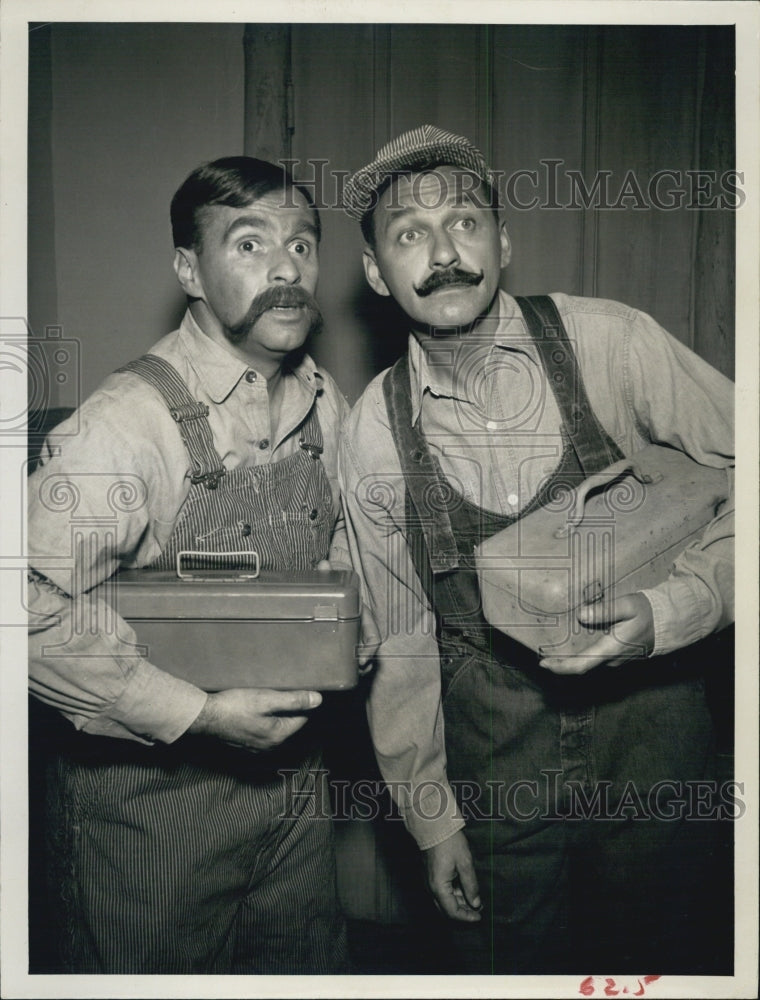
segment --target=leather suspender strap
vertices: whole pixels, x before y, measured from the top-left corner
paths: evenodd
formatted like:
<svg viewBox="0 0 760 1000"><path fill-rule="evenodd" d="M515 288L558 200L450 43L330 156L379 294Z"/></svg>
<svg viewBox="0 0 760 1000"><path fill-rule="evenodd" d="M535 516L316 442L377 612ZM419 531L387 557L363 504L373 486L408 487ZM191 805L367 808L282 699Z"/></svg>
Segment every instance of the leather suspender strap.
<svg viewBox="0 0 760 1000"><path fill-rule="evenodd" d="M214 446L212 432L207 418L209 411L208 406L193 399L180 375L170 363L153 354L147 354L117 369L118 372L132 372L140 376L161 395L177 425L191 463L191 483L196 484L201 483L208 489L215 489L226 472L221 459Z"/></svg>
<svg viewBox="0 0 760 1000"><path fill-rule="evenodd" d="M459 553L444 498L435 496L432 491L440 490L443 479L437 461L431 453L421 432L411 419L411 387L408 354L406 351L383 379L383 388L392 435L396 446L408 496L411 500L418 527L424 537L433 574L445 573L459 567Z"/></svg>
<svg viewBox="0 0 760 1000"><path fill-rule="evenodd" d="M576 356L557 308L549 296L515 297L526 324L540 355L547 377L556 397L565 430L587 475L604 468L622 458L623 454L598 421L589 401Z"/></svg>

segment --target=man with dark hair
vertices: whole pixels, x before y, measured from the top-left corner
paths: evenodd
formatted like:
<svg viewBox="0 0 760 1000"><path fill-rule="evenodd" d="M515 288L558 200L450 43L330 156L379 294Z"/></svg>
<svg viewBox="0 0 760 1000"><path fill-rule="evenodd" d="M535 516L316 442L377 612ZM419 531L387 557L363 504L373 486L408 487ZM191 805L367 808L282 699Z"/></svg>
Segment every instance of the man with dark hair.
<svg viewBox="0 0 760 1000"><path fill-rule="evenodd" d="M369 385L345 423L339 462L350 546L382 636L369 698L369 722L379 766L425 859L430 888L450 927L460 970L473 973L696 972L715 969L705 918L713 904L708 891L712 824L682 809L687 788L711 776L711 724L695 654L671 655L733 621L733 503L723 503L701 539L677 558L665 583L580 609L579 623L598 635L582 654L537 654L489 625L483 616L473 554L477 544L559 497L561 491L653 442L682 450L704 466L724 470L728 495L733 458L732 384L647 317L620 303L556 294L544 299L538 324L498 284L512 251L505 225L494 212L494 177L480 152L465 138L425 124L394 139L347 182L345 209L363 225L365 274L373 290L398 302L410 325L408 353Z"/></svg>
<svg viewBox="0 0 760 1000"><path fill-rule="evenodd" d="M337 436L347 406L334 381L305 354L304 343L321 322L314 296L318 274L319 217L307 196L281 168L254 158L230 157L201 166L188 177L173 198L174 268L189 305L180 327L153 346L148 354L113 373L48 440L42 466L29 479L30 690L72 723L51 784L49 837L65 971L84 973L333 973L346 971L345 933L337 902L332 834L314 713L322 698L315 690L228 689L209 693L134 655L135 632L91 591L121 568L172 569L181 550L258 552L262 569L312 569L328 557L348 561L336 482Z"/></svg>

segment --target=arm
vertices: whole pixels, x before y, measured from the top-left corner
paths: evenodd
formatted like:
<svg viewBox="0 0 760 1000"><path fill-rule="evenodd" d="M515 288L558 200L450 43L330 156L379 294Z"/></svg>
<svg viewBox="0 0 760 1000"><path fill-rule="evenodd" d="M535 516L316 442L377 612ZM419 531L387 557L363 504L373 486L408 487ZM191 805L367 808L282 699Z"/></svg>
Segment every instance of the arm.
<svg viewBox="0 0 760 1000"><path fill-rule="evenodd" d="M139 463L110 408L95 404L80 411L80 432L70 423L60 456L47 452L46 461L29 480L28 554L31 570L28 591L30 692L63 714L79 729L90 734L130 739L146 743L174 741L191 727L193 732L206 732L259 750L280 742L304 724L303 711L322 700L316 693L238 691L209 696L193 685L166 673L137 654L135 633L92 588L108 579L121 565L147 565L155 559L171 531L182 499L166 485L184 481L184 455L173 439L161 442L160 423L152 428L159 441L145 437ZM178 469L165 466L179 456Z"/></svg>
<svg viewBox="0 0 760 1000"><path fill-rule="evenodd" d="M366 476L360 469L350 442L346 440L341 451L341 469L348 535L354 566L361 578L379 630L380 646L368 702L368 719L378 765L408 829L424 853L427 882L439 909L449 918L468 922L480 920L478 886L468 843L462 830L464 825L446 776L438 651L433 630L433 617L418 581L403 534L383 502L392 495L403 498L404 490L399 471L391 471L385 476ZM381 462L381 467L392 470L392 461Z"/></svg>
<svg viewBox="0 0 760 1000"><path fill-rule="evenodd" d="M600 607L590 606L582 610L578 618L583 624L603 630L614 624L614 630L604 635L580 657L546 657L541 665L557 672L581 673L603 663L618 665L636 657L665 654L692 643L731 623L734 613L734 511L733 470L734 456L733 383L672 337L645 314L634 313L622 339L622 349L609 378L612 384L621 386L622 407L629 429L618 436L669 445L680 449L702 464L726 470L728 498L700 538L676 559L668 579L656 587L620 598L607 616L600 616ZM600 411L605 426L612 426L616 421Z"/></svg>
<svg viewBox="0 0 760 1000"><path fill-rule="evenodd" d="M363 427L351 419L341 449L340 470L352 562L361 579L364 593L378 626L381 642L368 701L368 719L378 764L412 836L423 850L440 844L464 826L446 776L438 654L433 617L414 570L405 539L400 528L398 502L403 513L404 488L389 430L371 413L366 442L361 436ZM357 457L360 453L374 471L370 475Z"/></svg>
<svg viewBox="0 0 760 1000"><path fill-rule="evenodd" d="M123 431L130 424L116 395L98 391L75 416L55 430L56 450L43 449L43 463L28 480L28 560L32 570L28 589L30 690L36 697L62 712L78 729L97 735L117 736L149 743L157 740L172 742L189 726L204 705L206 693L161 671L136 654L134 633L92 589L113 575L121 564L146 565L158 556L183 497L163 485L183 481L183 467L160 466L162 450L169 461L176 453L173 439L161 440L162 423L158 425L159 447L150 452L147 439L139 461ZM148 489L154 483L164 488Z"/></svg>

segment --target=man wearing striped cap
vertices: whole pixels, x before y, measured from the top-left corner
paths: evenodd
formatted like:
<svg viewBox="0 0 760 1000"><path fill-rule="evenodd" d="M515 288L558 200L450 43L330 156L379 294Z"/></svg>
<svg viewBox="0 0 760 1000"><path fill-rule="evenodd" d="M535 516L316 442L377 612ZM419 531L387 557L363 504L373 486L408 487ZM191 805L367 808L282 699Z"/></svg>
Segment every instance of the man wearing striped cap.
<svg viewBox="0 0 760 1000"><path fill-rule="evenodd" d="M396 138L347 181L344 208L362 224L365 275L373 290L401 305L410 331L408 351L395 366L370 383L345 424L339 464L351 549L383 637L368 703L369 722L379 766L424 857L430 888L452 931L461 972L581 973L600 966L619 972L698 972L710 958L696 870L708 874L710 825L684 821L679 789L710 776L711 725L697 663L671 654L730 623L733 613L732 505L724 504L699 543L680 556L663 584L618 598L613 608L588 605L579 612L580 624L599 633L582 656L539 655L486 624L472 555L475 545L550 501L562 484L577 482L653 442L681 449L703 465L729 470L733 454L732 384L642 313L616 302L555 294L536 303L515 300L498 287L511 250L494 174L470 140L425 124ZM538 330L528 321L540 305ZM546 328L560 337L549 345Z"/></svg>

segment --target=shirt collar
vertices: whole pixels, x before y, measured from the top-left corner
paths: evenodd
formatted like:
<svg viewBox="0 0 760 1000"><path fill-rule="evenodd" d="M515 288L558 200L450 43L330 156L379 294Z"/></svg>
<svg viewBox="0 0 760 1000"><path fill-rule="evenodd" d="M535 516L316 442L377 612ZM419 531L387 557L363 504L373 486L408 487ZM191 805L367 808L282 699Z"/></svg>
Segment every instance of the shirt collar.
<svg viewBox="0 0 760 1000"><path fill-rule="evenodd" d="M189 310L187 310L180 325L179 338L188 361L208 396L216 403L222 403L251 368L241 359L230 353L203 332ZM308 354L304 354L295 367L286 369L288 374L293 374L312 396L323 386L323 376Z"/></svg>
<svg viewBox="0 0 760 1000"><path fill-rule="evenodd" d="M409 349L412 413L412 422L416 423L419 417L423 398L426 391L434 395L471 402L475 402L471 388L474 384L472 379L467 377L470 371L469 365L457 365L458 347L462 342L455 338L449 345L442 339L439 347L423 349L414 335L410 334ZM498 294L498 322L491 335L479 334L479 340L489 354L494 348L524 354L536 365L540 365L540 358L515 300L501 289Z"/></svg>

